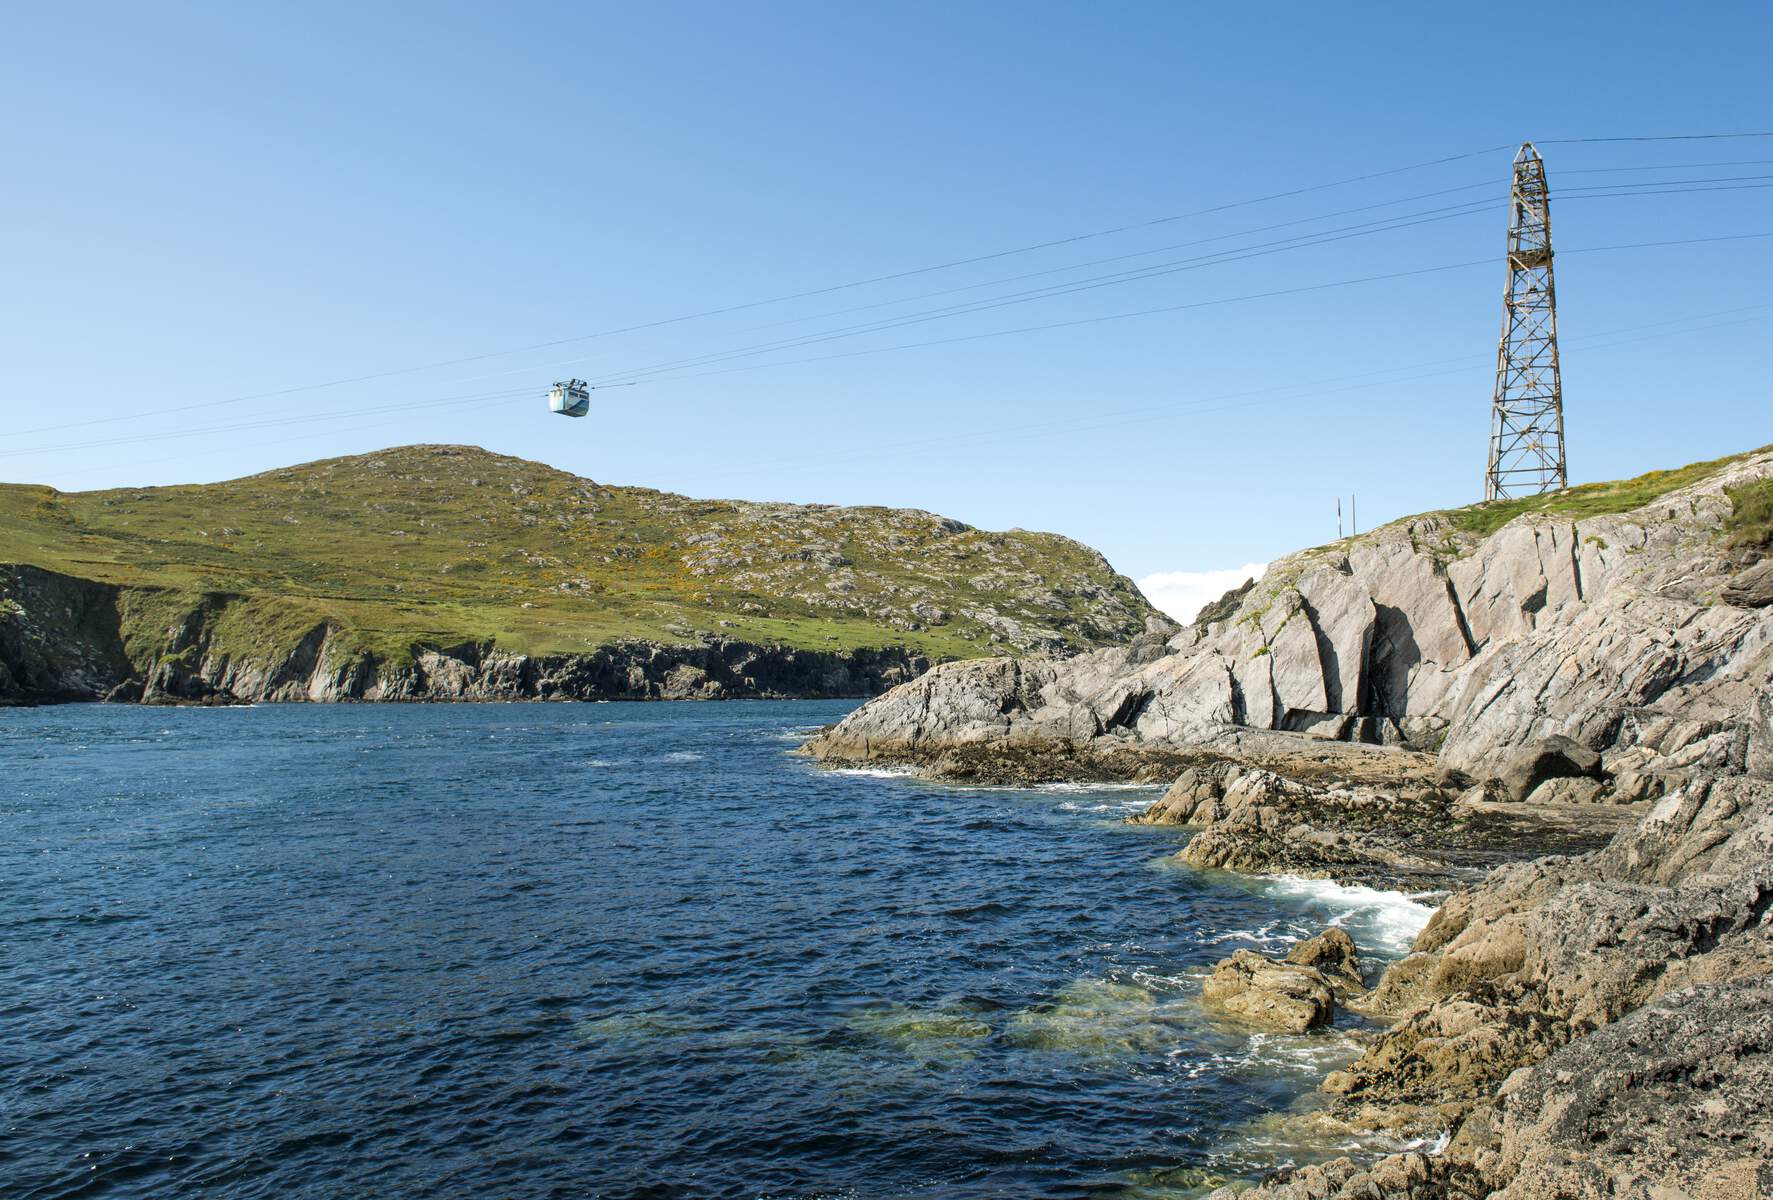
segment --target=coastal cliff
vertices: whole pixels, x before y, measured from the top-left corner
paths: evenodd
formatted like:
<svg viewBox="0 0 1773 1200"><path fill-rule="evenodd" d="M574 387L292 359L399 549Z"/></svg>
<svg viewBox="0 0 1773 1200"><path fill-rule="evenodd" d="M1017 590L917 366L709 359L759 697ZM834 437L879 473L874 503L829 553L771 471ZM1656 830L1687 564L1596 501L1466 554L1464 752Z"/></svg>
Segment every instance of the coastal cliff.
<svg viewBox="0 0 1773 1200"><path fill-rule="evenodd" d="M1485 526L1511 514L1510 503L1406 519L1351 539L1285 557L1220 612L1181 631L1074 657L955 662L864 707L812 742L809 751L828 761L894 761L957 777L995 769L1037 780L1089 775L1161 777L1174 764L1199 755L1256 761L1306 740L1265 736L1283 732L1432 753L1444 769L1475 774L1511 752L1557 734L1611 754L1610 772L1650 773L1704 766L1773 768L1773 725L1764 687L1773 653L1773 578L1762 561L1761 529L1732 524L1768 492L1773 449L1680 471L1565 493L1562 508L1513 501L1515 516L1488 533ZM1609 511L1650 491L1648 502Z"/></svg>
<svg viewBox="0 0 1773 1200"><path fill-rule="evenodd" d="M1318 1101L1289 1117L1326 1144L1370 1149L1213 1192L1213 1200L1748 1199L1773 1195L1773 1124L1763 1099L1773 1080L1773 488L1773 450L1635 480L1412 519L1284 559L1184 630L1075 658L949 663L873 701L812 740L807 751L827 763L905 763L939 776L1004 782L1088 778L1171 780L1169 792L1137 820L1193 829L1178 858L1194 867L1301 874L1443 894L1444 901L1413 949L1366 990L1296 957L1284 963L1241 952L1215 970L1204 999L1233 1014L1285 1015L1309 1029L1343 1006L1379 1023L1357 1060L1326 1078Z"/></svg>
<svg viewBox="0 0 1773 1200"><path fill-rule="evenodd" d="M416 446L312 463L218 484L76 493L0 484L0 703L89 698L173 702L870 696L916 676L936 661L1004 652L1074 652L1127 640L1159 617L1134 586L1093 550L1060 536L1015 530L990 533L920 510L697 500L641 488L614 487L471 446Z"/></svg>
<svg viewBox="0 0 1773 1200"><path fill-rule="evenodd" d="M325 619L244 650L238 644L239 626L282 615L274 604L248 596L210 593L198 596L104 585L27 566L0 566L0 604L12 605L0 622L0 700L101 700L158 703L786 698L875 695L930 668L929 658L899 645L828 650L780 645L758 645L710 635L687 643L622 639L584 653L534 655L502 650L491 639L440 646L418 644L387 657L365 647L341 624Z"/></svg>

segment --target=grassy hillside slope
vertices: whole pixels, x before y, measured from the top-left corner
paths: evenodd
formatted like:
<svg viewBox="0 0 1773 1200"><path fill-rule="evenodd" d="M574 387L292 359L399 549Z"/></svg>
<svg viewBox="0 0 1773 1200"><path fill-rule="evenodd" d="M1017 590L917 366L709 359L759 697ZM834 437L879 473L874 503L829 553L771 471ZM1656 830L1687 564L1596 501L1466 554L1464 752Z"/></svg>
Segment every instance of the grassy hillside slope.
<svg viewBox="0 0 1773 1200"><path fill-rule="evenodd" d="M64 493L45 487L0 484L0 563L22 563L126 589L124 641L156 641L198 595L234 596L215 634L235 654L276 652L326 620L366 652L396 662L419 646L479 641L522 655L575 653L625 639L683 643L711 633L738 641L832 650L897 645L933 658L968 657L1000 650L1096 645L1136 634L1153 611L1133 585L1090 548L1054 534L985 532L920 511L695 500L641 488L607 487L543 465L464 446L413 446L305 464L219 484Z"/></svg>

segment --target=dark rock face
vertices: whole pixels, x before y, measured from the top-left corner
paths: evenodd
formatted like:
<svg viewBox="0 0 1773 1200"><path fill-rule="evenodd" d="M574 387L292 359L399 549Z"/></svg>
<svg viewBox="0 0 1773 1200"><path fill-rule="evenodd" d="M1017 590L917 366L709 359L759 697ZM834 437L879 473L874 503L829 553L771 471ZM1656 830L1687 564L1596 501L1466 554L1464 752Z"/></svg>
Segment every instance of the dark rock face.
<svg viewBox="0 0 1773 1200"><path fill-rule="evenodd" d="M1506 758L1499 774L1499 780L1508 796L1515 801L1524 801L1542 783L1550 779L1571 778L1599 778L1603 775L1601 754L1562 735L1540 741L1512 752Z"/></svg>
<svg viewBox="0 0 1773 1200"><path fill-rule="evenodd" d="M26 566L0 566L0 703L49 700L103 698L125 685L134 673L120 634L116 588Z"/></svg>
<svg viewBox="0 0 1773 1200"><path fill-rule="evenodd" d="M229 597L202 597L157 637L142 666L131 658L119 615L135 597L120 589L24 566L0 570L0 703L107 699L167 703L219 704L264 701L374 701L700 699L760 697L849 697L875 695L927 671L928 659L895 647L822 652L712 638L686 644L631 641L602 646L583 654L538 656L513 655L479 643L417 648L409 660L396 663L338 650L333 626L318 623L285 652L242 659L218 648L213 631Z"/></svg>
<svg viewBox="0 0 1773 1200"><path fill-rule="evenodd" d="M1256 586L1256 580L1251 577L1239 586L1229 589L1217 599L1203 606L1196 615L1192 624L1204 628L1227 618L1235 613L1244 597Z"/></svg>

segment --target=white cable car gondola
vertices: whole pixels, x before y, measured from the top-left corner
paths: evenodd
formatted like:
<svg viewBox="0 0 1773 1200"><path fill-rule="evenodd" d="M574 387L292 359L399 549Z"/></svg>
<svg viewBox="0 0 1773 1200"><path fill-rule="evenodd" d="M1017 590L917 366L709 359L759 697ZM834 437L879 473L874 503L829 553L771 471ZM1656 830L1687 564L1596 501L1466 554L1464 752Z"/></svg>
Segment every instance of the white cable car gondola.
<svg viewBox="0 0 1773 1200"><path fill-rule="evenodd" d="M554 383L549 394L549 405L552 412L571 417L582 417L587 414L589 406L589 386L584 380L572 379L567 381Z"/></svg>

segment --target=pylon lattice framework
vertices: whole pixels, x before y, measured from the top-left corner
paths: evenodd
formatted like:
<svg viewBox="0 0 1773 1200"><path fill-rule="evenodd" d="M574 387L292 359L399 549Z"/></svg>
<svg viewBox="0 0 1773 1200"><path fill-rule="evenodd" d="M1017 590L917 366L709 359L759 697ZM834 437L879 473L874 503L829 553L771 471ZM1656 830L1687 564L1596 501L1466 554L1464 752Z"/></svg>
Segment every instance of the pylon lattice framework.
<svg viewBox="0 0 1773 1200"><path fill-rule="evenodd" d="M1531 142L1523 144L1514 161L1503 320L1498 355L1485 490L1485 500L1541 493L1567 486L1548 187L1543 160Z"/></svg>

